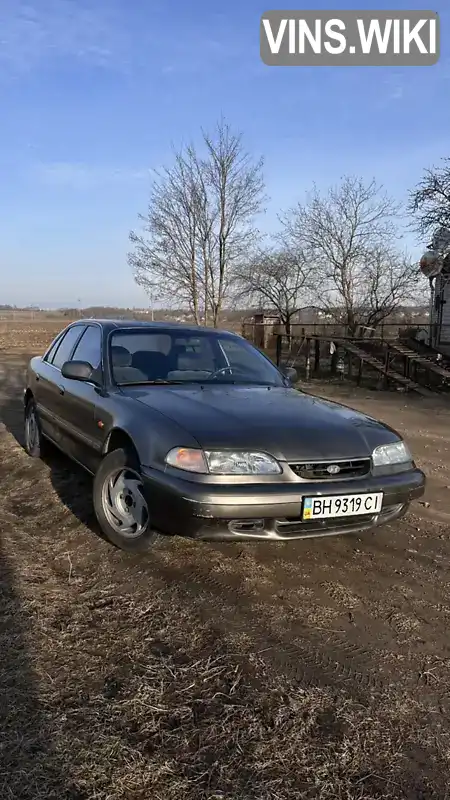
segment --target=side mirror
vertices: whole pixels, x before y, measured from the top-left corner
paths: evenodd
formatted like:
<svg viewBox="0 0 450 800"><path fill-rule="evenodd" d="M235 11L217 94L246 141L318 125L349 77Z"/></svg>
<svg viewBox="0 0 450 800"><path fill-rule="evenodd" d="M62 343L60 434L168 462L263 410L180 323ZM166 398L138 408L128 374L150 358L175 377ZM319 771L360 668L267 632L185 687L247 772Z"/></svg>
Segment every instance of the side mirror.
<svg viewBox="0 0 450 800"><path fill-rule="evenodd" d="M92 365L84 361L72 360L74 361L68 361L63 364L61 371L62 376L68 379L88 382L93 381L93 373L94 371Z"/></svg>
<svg viewBox="0 0 450 800"><path fill-rule="evenodd" d="M290 383L293 384L297 382L298 378L298 374L295 368L289 367L281 367L281 371L283 375L287 378Z"/></svg>

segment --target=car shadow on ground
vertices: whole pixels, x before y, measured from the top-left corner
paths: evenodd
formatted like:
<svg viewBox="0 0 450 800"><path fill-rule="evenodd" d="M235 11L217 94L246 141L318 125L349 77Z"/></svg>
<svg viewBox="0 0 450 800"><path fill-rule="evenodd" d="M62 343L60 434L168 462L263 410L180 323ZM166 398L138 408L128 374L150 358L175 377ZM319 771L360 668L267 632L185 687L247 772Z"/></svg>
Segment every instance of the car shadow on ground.
<svg viewBox="0 0 450 800"><path fill-rule="evenodd" d="M33 652L32 639L36 632L22 586L18 589L17 569L13 568L8 552L13 552L13 533L3 519L0 526L0 767L0 797L21 800L35 800L40 797L49 800L84 800L84 793L70 784L70 764L59 750L59 736L53 724L56 718L49 709L47 703L44 709L40 697L38 667ZM0 399L0 421L23 447L23 410L20 395L10 398L3 395ZM21 570L21 581L26 583L34 581L33 575L27 576L26 567ZM4 382L0 389L8 388Z"/></svg>
<svg viewBox="0 0 450 800"><path fill-rule="evenodd" d="M93 489L93 478L83 469L58 450L55 446L48 443L43 461L49 469L52 486L62 503L76 518L79 522L100 538L104 538L95 516L92 493Z"/></svg>
<svg viewBox="0 0 450 800"><path fill-rule="evenodd" d="M92 477L84 470L66 456L55 446L46 442L45 454L42 460L49 469L51 483L61 501L74 515L79 521L97 535L102 536L94 512L92 498ZM19 445L24 449L24 409L21 396L17 393L11 393L14 388L10 382L8 395L0 400L0 420Z"/></svg>
<svg viewBox="0 0 450 800"><path fill-rule="evenodd" d="M39 694L39 681L30 647L30 637L32 621L24 606L17 588L14 571L6 554L5 541L9 533L3 529L0 538L0 748L1 755L0 776L0 797L21 800L34 800L45 797L49 800L82 800L83 795L70 785L69 766L58 752L58 737L52 729L52 720L47 708L43 709Z"/></svg>

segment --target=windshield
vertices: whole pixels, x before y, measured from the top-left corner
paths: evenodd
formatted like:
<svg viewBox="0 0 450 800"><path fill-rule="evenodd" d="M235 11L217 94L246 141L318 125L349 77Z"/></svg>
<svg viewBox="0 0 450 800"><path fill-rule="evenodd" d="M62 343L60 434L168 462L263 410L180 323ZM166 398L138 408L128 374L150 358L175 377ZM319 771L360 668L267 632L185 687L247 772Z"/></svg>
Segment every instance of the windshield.
<svg viewBox="0 0 450 800"><path fill-rule="evenodd" d="M283 378L273 364L245 340L230 334L205 331L197 333L160 329L123 329L113 333L110 343L110 361L113 380L117 385L129 385L147 383L203 383L275 385L284 386Z"/></svg>

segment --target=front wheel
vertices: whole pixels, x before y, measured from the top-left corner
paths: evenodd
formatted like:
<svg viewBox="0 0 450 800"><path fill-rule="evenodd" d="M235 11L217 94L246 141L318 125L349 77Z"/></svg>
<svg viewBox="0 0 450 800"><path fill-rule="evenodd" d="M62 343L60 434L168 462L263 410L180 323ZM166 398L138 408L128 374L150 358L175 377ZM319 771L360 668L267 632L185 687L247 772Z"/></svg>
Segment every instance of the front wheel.
<svg viewBox="0 0 450 800"><path fill-rule="evenodd" d="M46 443L42 435L42 431L36 404L33 398L30 398L27 403L24 416L24 443L26 452L32 457L36 458L40 458L44 453Z"/></svg>
<svg viewBox="0 0 450 800"><path fill-rule="evenodd" d="M143 486L138 459L133 453L123 449L118 449L105 456L94 478L93 499L96 516L102 531L108 540L120 549L130 552L141 552L156 544L163 537L151 528L151 514L148 503L143 493Z"/></svg>

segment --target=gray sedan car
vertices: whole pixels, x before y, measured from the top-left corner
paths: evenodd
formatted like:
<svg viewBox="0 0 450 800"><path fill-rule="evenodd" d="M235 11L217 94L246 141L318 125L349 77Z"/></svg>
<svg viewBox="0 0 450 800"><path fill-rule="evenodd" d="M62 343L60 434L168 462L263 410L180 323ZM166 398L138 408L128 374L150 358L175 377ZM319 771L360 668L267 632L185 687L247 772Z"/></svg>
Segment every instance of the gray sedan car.
<svg viewBox="0 0 450 800"><path fill-rule="evenodd" d="M288 540L371 530L402 515L411 501L424 493L425 475L416 467L407 445L394 430L371 418L340 405L313 397L293 388L294 370L281 370L242 337L228 332L184 325L103 320L79 320L61 332L42 357L34 357L29 364L24 395L26 449L30 456L40 457L48 440L94 475L93 498L99 525L110 542L126 550L143 550L163 535L181 535L203 540Z"/></svg>

